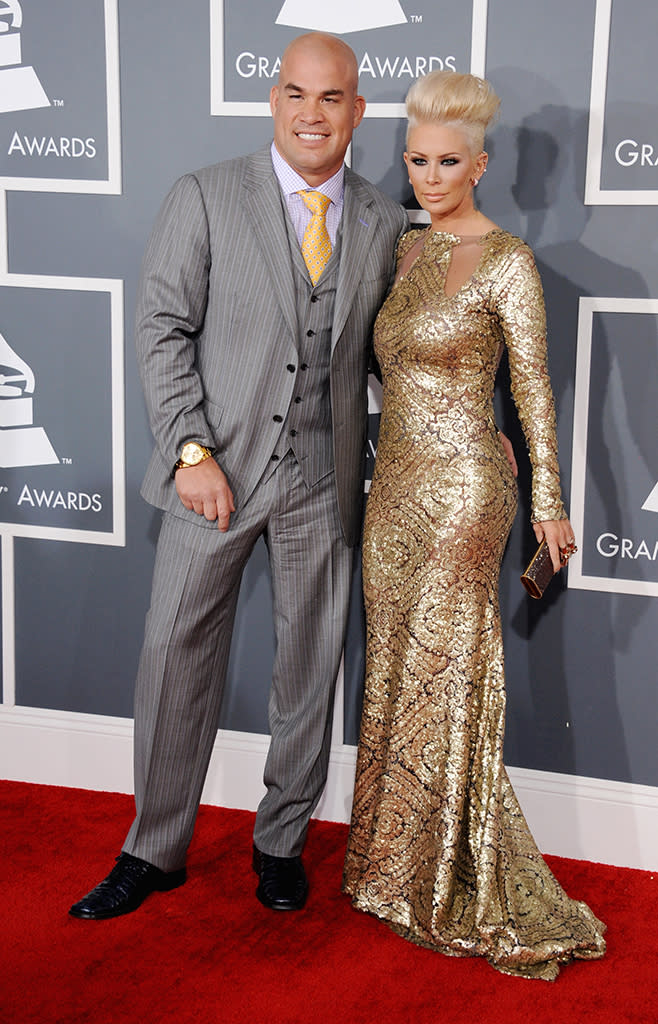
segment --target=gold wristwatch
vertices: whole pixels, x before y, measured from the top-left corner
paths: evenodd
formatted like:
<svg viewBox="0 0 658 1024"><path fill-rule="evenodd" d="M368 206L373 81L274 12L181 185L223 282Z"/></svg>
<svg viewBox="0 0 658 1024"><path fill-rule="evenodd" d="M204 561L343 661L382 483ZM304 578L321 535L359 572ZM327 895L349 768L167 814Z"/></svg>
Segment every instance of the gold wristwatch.
<svg viewBox="0 0 658 1024"><path fill-rule="evenodd" d="M175 464L174 471L181 468L189 468L195 466L213 456L212 450L198 442L190 441L183 445L179 458Z"/></svg>

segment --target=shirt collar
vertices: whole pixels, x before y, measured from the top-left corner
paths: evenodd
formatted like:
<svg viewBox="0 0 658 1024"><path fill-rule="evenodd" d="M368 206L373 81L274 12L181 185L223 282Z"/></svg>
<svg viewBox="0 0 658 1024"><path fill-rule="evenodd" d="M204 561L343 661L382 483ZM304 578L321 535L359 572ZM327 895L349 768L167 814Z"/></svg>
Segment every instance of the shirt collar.
<svg viewBox="0 0 658 1024"><path fill-rule="evenodd" d="M275 143L272 141L271 152L273 167L281 188L286 196L310 189L309 184L285 161L276 148ZM338 171L326 181L319 185L315 190L325 194L335 204L339 206L342 200L344 185L344 164L342 164Z"/></svg>

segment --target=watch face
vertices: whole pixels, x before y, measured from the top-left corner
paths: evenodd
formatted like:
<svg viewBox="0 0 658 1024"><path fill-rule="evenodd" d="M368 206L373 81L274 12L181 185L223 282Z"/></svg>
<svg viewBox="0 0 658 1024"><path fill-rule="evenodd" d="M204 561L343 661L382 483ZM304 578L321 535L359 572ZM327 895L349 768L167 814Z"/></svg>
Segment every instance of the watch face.
<svg viewBox="0 0 658 1024"><path fill-rule="evenodd" d="M201 446L194 442L189 442L184 445L182 450L181 457L184 462L194 466L204 458L204 452Z"/></svg>

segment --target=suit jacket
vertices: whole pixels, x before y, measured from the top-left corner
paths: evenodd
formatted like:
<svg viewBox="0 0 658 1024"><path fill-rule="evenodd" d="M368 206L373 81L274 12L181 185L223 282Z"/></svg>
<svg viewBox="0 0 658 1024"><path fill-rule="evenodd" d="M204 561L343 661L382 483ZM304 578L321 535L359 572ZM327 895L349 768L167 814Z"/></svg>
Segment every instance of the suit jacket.
<svg viewBox="0 0 658 1024"><path fill-rule="evenodd" d="M295 291L283 202L268 146L252 155L217 164L181 178L165 199L147 247L137 305L136 340L140 372L156 446L142 486L143 497L154 505L203 526L216 527L182 506L171 473L183 443L194 439L216 449L216 458L228 478L238 511L252 493L276 445L280 425L272 420L271 408L287 409L295 388L295 375L287 367L298 365ZM372 323L391 282L396 241L408 222L402 208L346 167L341 254L331 343L330 386L337 496L344 534L349 545L357 542L360 528L367 418L367 365Z"/></svg>

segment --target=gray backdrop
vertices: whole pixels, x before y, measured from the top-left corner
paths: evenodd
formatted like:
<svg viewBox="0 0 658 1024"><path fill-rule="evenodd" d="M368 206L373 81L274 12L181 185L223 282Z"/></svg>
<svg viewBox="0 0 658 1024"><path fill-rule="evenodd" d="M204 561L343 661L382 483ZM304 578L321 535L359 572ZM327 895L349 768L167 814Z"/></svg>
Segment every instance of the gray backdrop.
<svg viewBox="0 0 658 1024"><path fill-rule="evenodd" d="M122 193L101 195L110 174L103 0L23 0L21 68L32 68L51 104L18 110L26 77L12 77L0 33L0 188L6 187L8 274L123 280L125 289L126 545L41 539L40 529L55 526L81 531L109 531L117 493L112 484L109 434L117 410L110 394L110 315L106 293L0 283L0 333L36 376L30 424L46 433L59 463L0 468L0 517L10 536L17 525L33 524L33 534L15 537L15 700L21 706L129 717L159 518L137 495L151 444L133 353L132 320L140 259L158 205L176 177L187 170L255 149L272 137L261 105L268 99L275 59L300 28L274 24L283 7L294 18L303 5L273 0L118 1ZM651 48L658 35L658 13L650 0L613 1L602 108L602 147L588 144L596 1L489 0L486 33L476 25L487 73L502 98L502 115L489 140L490 167L478 190L486 214L532 244L544 283L550 327L550 352L565 493L572 489L572 450L580 452L583 518L580 577L555 581L540 604L526 598L517 577L533 551L525 448L502 375L497 415L520 456L521 507L505 558L501 586L509 700L506 761L519 766L658 786L656 755L656 665L658 661L658 498L641 508L658 481L655 411L658 375L656 296L658 145L656 66ZM400 104L416 70L442 66L470 70L472 6L431 0L350 4L369 26L343 35L363 61L362 88L370 104ZM262 544L245 571L222 727L264 733L272 646L269 583ZM397 199L413 207L401 159L404 125L394 116L366 118L353 143L352 166ZM589 362L580 370L589 390L574 447L575 382L583 297L643 300L637 308L592 314ZM356 743L362 666L361 613L357 574L346 657L345 742ZM601 193L597 203L584 205L587 164ZM10 397L0 405L0 434L8 436L7 422ZM382 27L384 11L399 23ZM624 193L611 203L608 190Z"/></svg>

